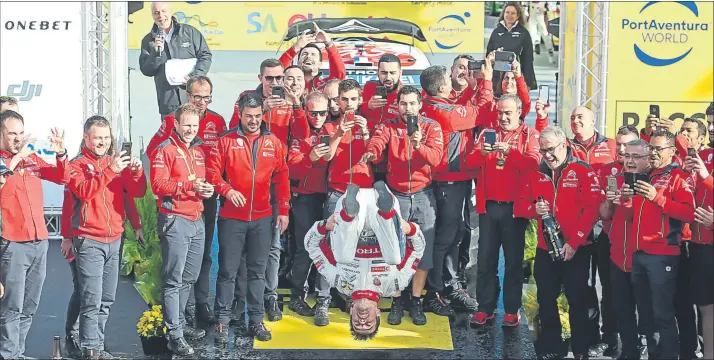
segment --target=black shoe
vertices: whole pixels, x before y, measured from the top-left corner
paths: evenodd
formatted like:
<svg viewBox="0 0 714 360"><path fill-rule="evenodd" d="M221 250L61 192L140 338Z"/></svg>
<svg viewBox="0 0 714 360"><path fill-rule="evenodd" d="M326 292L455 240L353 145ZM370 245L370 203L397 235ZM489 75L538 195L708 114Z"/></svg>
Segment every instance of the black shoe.
<svg viewBox="0 0 714 360"><path fill-rule="evenodd" d="M573 356L574 360L588 360L589 358L590 357L586 354L574 354Z"/></svg>
<svg viewBox="0 0 714 360"><path fill-rule="evenodd" d="M241 328L245 328L246 316L246 306L244 298L234 299L232 306L231 315L231 319L229 323L232 326L237 326Z"/></svg>
<svg viewBox="0 0 714 360"><path fill-rule="evenodd" d="M65 337L65 351L67 355L71 358L78 359L82 357L82 352L78 340L72 335L70 335Z"/></svg>
<svg viewBox="0 0 714 360"><path fill-rule="evenodd" d="M326 326L329 324L328 309L329 311L330 299L328 298L318 298L316 306L315 305L314 325L322 327L322 326Z"/></svg>
<svg viewBox="0 0 714 360"><path fill-rule="evenodd" d="M606 357L614 358L619 354L620 350L618 342L613 342L615 343L608 344L607 348L603 351L603 356Z"/></svg>
<svg viewBox="0 0 714 360"><path fill-rule="evenodd" d="M607 349L608 345L605 343L599 343L590 347L588 351L588 355L591 357L599 357L603 356L604 351Z"/></svg>
<svg viewBox="0 0 714 360"><path fill-rule="evenodd" d="M536 44L534 48L534 50L535 54L539 55L541 51L540 50L540 44Z"/></svg>
<svg viewBox="0 0 714 360"><path fill-rule="evenodd" d="M413 300L409 310L409 315L412 319L413 324L420 326L427 324L427 319L425 314L423 308L421 300Z"/></svg>
<svg viewBox="0 0 714 360"><path fill-rule="evenodd" d="M452 291L447 297L450 303L453 308L457 308L468 311L470 313L476 313L478 310L478 303L474 298L470 297L468 293L463 289L458 289Z"/></svg>
<svg viewBox="0 0 714 360"><path fill-rule="evenodd" d="M388 324L393 325L397 325L401 324L404 310L403 298L399 298L393 298L390 311L388 317Z"/></svg>
<svg viewBox="0 0 714 360"><path fill-rule="evenodd" d="M173 339L169 340L168 345L169 350L174 354L180 356L186 356L194 354L194 349L188 344L184 338Z"/></svg>
<svg viewBox="0 0 714 360"><path fill-rule="evenodd" d="M443 316L450 316L454 315L454 311L452 308L438 292L433 293L428 293L424 301L424 311L430 311L438 315Z"/></svg>
<svg viewBox="0 0 714 360"><path fill-rule="evenodd" d="M388 190L387 185L382 181L377 181L373 186L375 190L376 190L378 194L377 205L379 210L384 214L390 213L394 207L394 199L392 195Z"/></svg>
<svg viewBox="0 0 714 360"><path fill-rule="evenodd" d="M359 203L356 198L359 191L359 186L352 184L350 184L347 189L345 198L343 200L343 209L348 216L352 218L356 217L359 212L360 207Z"/></svg>
<svg viewBox="0 0 714 360"><path fill-rule="evenodd" d="M200 323L205 324L210 324L215 323L215 316L209 305L205 303L203 304L198 304L197 302L195 312L195 317ZM199 326L194 326L197 327Z"/></svg>
<svg viewBox="0 0 714 360"><path fill-rule="evenodd" d="M195 306L187 306L184 313L185 315L185 319L186 323L192 326L197 326L196 324L195 309L196 311Z"/></svg>
<svg viewBox="0 0 714 360"><path fill-rule="evenodd" d="M289 309L294 312L301 316L314 317L316 313L315 309L310 307L305 301L301 295L297 297L293 297L288 305Z"/></svg>
<svg viewBox="0 0 714 360"><path fill-rule="evenodd" d="M206 333L206 331L202 329L199 329L188 326L184 326L183 328L183 332L184 338L187 338L193 340L201 339L201 338L205 337Z"/></svg>
<svg viewBox="0 0 714 360"><path fill-rule="evenodd" d="M268 316L268 320L272 322L279 321L282 319L282 313L278 305L277 299L271 297L269 300L265 302L265 310Z"/></svg>
<svg viewBox="0 0 714 360"><path fill-rule="evenodd" d="M215 338L215 342L219 344L226 344L228 341L228 324L222 324L218 323L216 327Z"/></svg>
<svg viewBox="0 0 714 360"><path fill-rule="evenodd" d="M270 341L272 338L270 331L268 331L263 322L255 323L253 322L249 322L249 326L248 328L250 335L254 336L257 340L262 341Z"/></svg>

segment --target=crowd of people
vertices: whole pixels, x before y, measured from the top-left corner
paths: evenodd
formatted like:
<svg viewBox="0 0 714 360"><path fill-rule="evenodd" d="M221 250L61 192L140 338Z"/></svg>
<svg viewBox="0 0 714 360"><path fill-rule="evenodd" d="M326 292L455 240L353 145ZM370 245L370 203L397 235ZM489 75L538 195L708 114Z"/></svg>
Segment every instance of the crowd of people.
<svg viewBox="0 0 714 360"><path fill-rule="evenodd" d="M450 67L434 64L420 74L421 89L403 84L400 58L387 53L379 59L377 80L363 85L349 78L331 37L316 26L278 59L265 59L259 67L259 87L240 94L229 122L209 108L214 90L208 73L211 56L201 35L176 22L167 3L152 3L155 26L142 43L141 68L146 76L162 77L163 64L178 52L202 57L183 85L170 85L155 79L163 120L147 149L150 169L114 140L109 120L95 115L85 121L82 147L75 159L68 159L62 129L52 129L49 142L57 163L49 164L26 146L36 141L24 132L24 120L16 101L5 97L0 105L0 203L2 207L2 237L0 245L0 323L0 356L6 359L23 357L26 337L39 302L45 276L48 234L43 215L41 178L65 186L61 251L69 261L75 289L68 305L66 345L72 352L87 358L111 358L104 345L105 326L115 297L125 218L138 230L142 226L133 200L144 195L149 186L157 198L157 222L163 261L163 314L170 351L183 356L194 354L189 341L205 337L207 326L215 327L215 342L225 345L232 318L259 342L273 338L263 321L282 321L277 294L281 235L288 229L295 248L289 277L292 287L288 308L300 316L313 317L315 326L327 326L332 288L346 297L352 335L360 341L375 337L380 326L379 297L392 297L387 323L398 327L406 312L414 325L426 325L428 311L443 317L468 311L472 327L489 326L494 322L499 293L503 291L504 327L519 327L526 229L530 220L538 223L538 244L534 267L541 330L536 347L539 359L561 359L561 328L557 300L562 288L570 305L571 347L576 360L604 353L632 360L640 358L640 335L646 336L649 358L692 358L698 332L693 304L701 311L705 358L712 358L714 288L712 234L714 107L706 109L707 123L688 118L678 130L672 121L650 114L643 130L624 125L613 140L595 131L595 114L585 106L573 109L570 121L573 138L548 123L548 105L528 95L527 76L516 59L501 77L499 98L494 97L493 52L473 71L471 55L457 55ZM474 186L480 229L475 298L470 297L459 277L459 258ZM592 327L590 298L590 267L597 269L602 285L602 329ZM217 222L218 272L213 307L208 302L211 249ZM556 250L543 234L545 219L551 217L558 222L566 244ZM316 269L316 306L307 304L308 277ZM498 279L498 260L501 247L506 261L503 285ZM329 60L330 76L320 76L324 46ZM533 107L538 119L532 128L523 120Z"/></svg>

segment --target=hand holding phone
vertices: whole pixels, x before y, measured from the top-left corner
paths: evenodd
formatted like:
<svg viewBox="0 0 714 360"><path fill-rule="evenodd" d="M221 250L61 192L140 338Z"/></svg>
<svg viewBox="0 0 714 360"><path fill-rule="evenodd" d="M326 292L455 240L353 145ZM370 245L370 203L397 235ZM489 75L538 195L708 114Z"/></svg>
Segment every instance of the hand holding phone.
<svg viewBox="0 0 714 360"><path fill-rule="evenodd" d="M273 86L272 89L272 94L273 96L277 96L284 100L285 99L285 95L283 87L279 86Z"/></svg>
<svg viewBox="0 0 714 360"><path fill-rule="evenodd" d="M321 144L329 147L330 143L330 135L320 135L319 138L319 144Z"/></svg>
<svg viewBox="0 0 714 360"><path fill-rule="evenodd" d="M418 116L414 115L409 115L408 114L406 123L407 127L407 135L410 136L418 129Z"/></svg>
<svg viewBox="0 0 714 360"><path fill-rule="evenodd" d="M387 88L384 86L377 86L375 91L375 95L379 96L383 99L386 99L388 95Z"/></svg>
<svg viewBox="0 0 714 360"><path fill-rule="evenodd" d="M498 71L507 72L513 70L512 65L513 61L517 59L515 53L508 51L496 51L494 57L494 70Z"/></svg>
<svg viewBox="0 0 714 360"><path fill-rule="evenodd" d="M484 131L484 143L488 144L492 146L496 143L496 134L495 130L491 129L488 129Z"/></svg>
<svg viewBox="0 0 714 360"><path fill-rule="evenodd" d="M660 114L660 109L659 105L653 104L651 104L649 108L649 113L653 115L658 119L661 119Z"/></svg>
<svg viewBox="0 0 714 360"><path fill-rule="evenodd" d="M616 192L618 188L617 185L617 178L613 176L611 176L607 178L608 184L607 191L612 192Z"/></svg>
<svg viewBox="0 0 714 360"><path fill-rule="evenodd" d="M124 152L123 153L122 157L127 157L125 156L131 157L132 155L132 143L130 142L124 142L122 145L120 152L120 153Z"/></svg>
<svg viewBox="0 0 714 360"><path fill-rule="evenodd" d="M539 87L538 94L538 98L546 104L550 104L549 99L549 86L547 85L540 85Z"/></svg>

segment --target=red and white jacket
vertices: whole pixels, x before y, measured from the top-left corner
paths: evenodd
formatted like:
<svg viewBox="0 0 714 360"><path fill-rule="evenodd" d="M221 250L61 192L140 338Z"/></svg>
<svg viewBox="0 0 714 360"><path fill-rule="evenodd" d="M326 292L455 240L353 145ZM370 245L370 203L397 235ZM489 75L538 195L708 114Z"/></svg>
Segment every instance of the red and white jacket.
<svg viewBox="0 0 714 360"><path fill-rule="evenodd" d="M188 147L179 138L176 132L172 131L170 137L159 145L151 159L151 185L153 192L158 198L158 211L163 214L180 216L195 222L202 216L203 206L203 198L198 195L193 188L195 179L206 179L206 159L202 148L203 142L197 136Z"/></svg>
<svg viewBox="0 0 714 360"><path fill-rule="evenodd" d="M704 161L705 166L709 173L709 176L703 179L697 176L696 178L695 201L696 207L701 207L705 208L710 207L714 208L714 149L706 149L699 152L699 156ZM707 228L695 221L690 224L692 235L691 241L699 244L712 245L714 241L714 228Z"/></svg>
<svg viewBox="0 0 714 360"><path fill-rule="evenodd" d="M291 185L291 191L300 194L307 194L318 193L325 194L327 191L327 163L323 162L319 160L315 162L311 161L309 155L313 148L319 144L319 136L322 130L318 131L311 129L309 135L303 138L293 138L287 160ZM323 126L326 132L334 132L336 124L332 123L325 123Z"/></svg>
<svg viewBox="0 0 714 360"><path fill-rule="evenodd" d="M331 79L345 80L347 74L345 68L345 66L340 53L336 46L327 46L326 51L329 64L329 75L322 79L322 72L320 72L310 81L306 83L306 93L308 94L315 91L322 91L326 83ZM291 46L286 52L281 55L280 61L285 69L290 66L293 60L298 54L298 50ZM323 56L325 55L323 51Z"/></svg>
<svg viewBox="0 0 714 360"><path fill-rule="evenodd" d="M219 136L226 131L226 124L224 118L220 115L210 110L206 110L204 116L200 119L197 137L201 139L203 143L201 146L205 154L209 153L212 147L216 145ZM147 146L146 153L149 158L151 158L154 150L162 143L170 137L174 129L175 122L174 113L165 116L160 128L152 138Z"/></svg>
<svg viewBox="0 0 714 360"><path fill-rule="evenodd" d="M631 217L632 211L632 198L627 201L621 201L621 206L616 206L611 219L607 221L603 220L603 231L607 233L611 244L610 251L611 261L624 272L632 272L632 256L636 249L636 240ZM618 189L620 189L624 183L624 175L618 172L618 174L608 176L614 176L617 180ZM606 176L603 184L607 184ZM604 197L603 202L607 200Z"/></svg>
<svg viewBox="0 0 714 360"><path fill-rule="evenodd" d="M494 152L485 157L481 152L483 144L483 131L476 140L476 144L471 152L467 157L466 163L469 168L476 170L476 212L482 214L486 212L486 201L491 200L505 202L514 202L518 199L520 186L524 175L538 168L541 158L539 151L539 133L531 127L521 124L517 129L505 133L499 126L495 129L498 142L505 142L511 144L511 149L506 158L502 169L498 169L498 162L502 155Z"/></svg>
<svg viewBox="0 0 714 360"><path fill-rule="evenodd" d="M124 229L125 198L138 198L144 196L147 186L146 178L141 168L137 171L133 171L129 168L124 169L119 175L109 167L112 157L107 155L99 157L83 146L82 152L70 162L70 181L68 186L74 197L74 208L72 214L72 227L76 236L90 239L100 242L108 243L119 240Z"/></svg>
<svg viewBox="0 0 714 360"><path fill-rule="evenodd" d="M288 215L290 196L290 191L285 147L279 139L267 130L264 123L259 133L253 136L244 134L242 128L238 126L229 130L220 137L217 145L208 157L207 166L207 181L215 186L215 191L222 196L219 216L246 221L258 220L265 217L272 216L271 195L270 189L271 183L275 185L275 194L278 206L279 215ZM235 190L241 193L246 199L246 204L239 208L226 198L230 190Z"/></svg>
<svg viewBox="0 0 714 360"><path fill-rule="evenodd" d="M377 156L376 162L381 157L385 150L387 151L387 173L386 177L388 185L394 190L403 194L412 194L421 190L431 184L432 178L431 173L432 167L440 163L443 155L444 147L441 128L439 124L432 120L419 115L419 127L422 133L421 146L415 151L407 132L406 124L398 116L377 126L373 136L370 140L366 151Z"/></svg>
<svg viewBox="0 0 714 360"><path fill-rule="evenodd" d="M268 111L264 111L263 120L267 130L283 142L286 148L290 142L291 137L295 129L296 118L304 117L304 112L301 106L286 105L279 107L273 108ZM234 110L229 125L229 130L239 126L240 124L239 99L245 94L250 93L258 93L263 101L263 86L261 83L256 90L248 90L241 93L234 106ZM302 126L299 130L304 130Z"/></svg>
<svg viewBox="0 0 714 360"><path fill-rule="evenodd" d="M2 237L10 241L19 242L38 240L46 240L49 236L45 221L43 199L42 180L50 181L60 185L68 184L70 175L67 156L56 159L56 165L49 164L37 155L33 153L21 161L13 170L13 174L7 176L5 185L0 192L0 203L2 214ZM10 163L14 155L7 151L0 150L0 160L6 164Z"/></svg>
<svg viewBox="0 0 714 360"><path fill-rule="evenodd" d="M575 157L589 164L593 169L597 170L606 164L617 161L617 145L615 140L607 138L599 133L595 132L593 141L593 144L588 148L576 139L568 139L568 145L572 151Z"/></svg>
<svg viewBox="0 0 714 360"><path fill-rule="evenodd" d="M568 149L568 156L561 168L552 172L542 161L538 170L533 170L523 178L520 198L514 203L514 216L538 220L538 247L547 251L547 246L542 234L542 218L536 214L535 204L541 195L551 206L551 213L559 224L566 242L575 250L589 242L587 239L599 217L599 206L601 197L600 188L595 171L587 164L573 157L572 152Z"/></svg>

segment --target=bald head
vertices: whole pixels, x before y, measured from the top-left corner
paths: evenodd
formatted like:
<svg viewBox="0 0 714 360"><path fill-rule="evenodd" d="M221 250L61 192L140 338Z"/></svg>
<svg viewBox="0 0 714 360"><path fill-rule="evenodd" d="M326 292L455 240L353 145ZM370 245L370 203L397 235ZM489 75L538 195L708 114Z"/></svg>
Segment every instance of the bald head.
<svg viewBox="0 0 714 360"><path fill-rule="evenodd" d="M172 22L171 21L172 12L171 8L170 3L166 2L152 2L151 9L154 22L160 29L167 30L171 27Z"/></svg>
<svg viewBox="0 0 714 360"><path fill-rule="evenodd" d="M570 121L571 119L571 129L576 138L580 141L588 141L595 133L595 115L591 109L583 106L580 106L575 108L571 114Z"/></svg>

